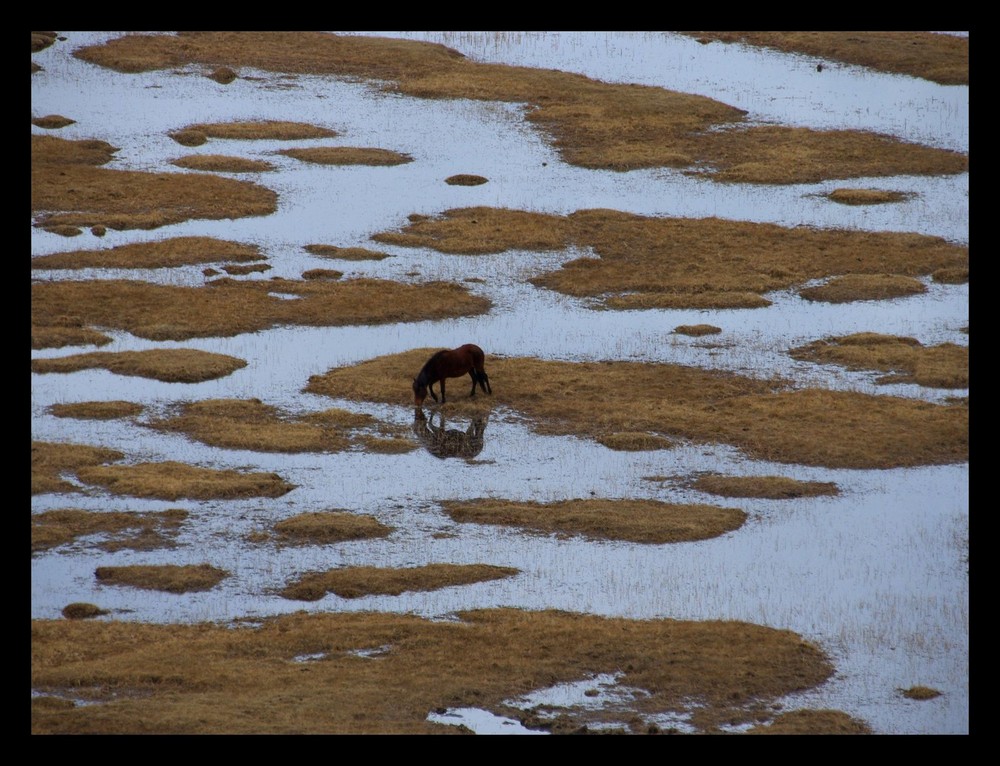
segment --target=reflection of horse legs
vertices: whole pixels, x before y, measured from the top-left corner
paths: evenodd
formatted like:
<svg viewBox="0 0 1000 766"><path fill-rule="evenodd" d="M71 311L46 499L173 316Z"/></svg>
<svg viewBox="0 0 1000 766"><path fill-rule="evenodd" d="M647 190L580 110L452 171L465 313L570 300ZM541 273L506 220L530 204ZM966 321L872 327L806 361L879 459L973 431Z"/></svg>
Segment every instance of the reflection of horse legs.
<svg viewBox="0 0 1000 766"><path fill-rule="evenodd" d="M482 450L484 441L483 437L487 421L487 417L477 417L472 420L466 431L446 428L446 423L443 413L437 413L440 424L434 425L434 414L429 421L421 409L416 409L413 427L414 433L429 452L438 458L459 457L467 459L477 456Z"/></svg>

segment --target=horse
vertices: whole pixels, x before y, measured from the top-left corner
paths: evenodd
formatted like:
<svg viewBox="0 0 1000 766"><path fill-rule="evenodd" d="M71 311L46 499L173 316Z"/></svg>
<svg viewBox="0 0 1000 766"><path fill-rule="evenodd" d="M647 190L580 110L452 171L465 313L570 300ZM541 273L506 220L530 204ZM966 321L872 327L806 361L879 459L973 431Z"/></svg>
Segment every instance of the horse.
<svg viewBox="0 0 1000 766"><path fill-rule="evenodd" d="M413 426L414 433L430 454L441 459L455 457L470 460L476 457L484 448L484 433L489 418L485 415L474 417L465 431L448 428L443 413L438 413L440 424L435 426L432 414L430 422L420 408L416 408Z"/></svg>
<svg viewBox="0 0 1000 766"><path fill-rule="evenodd" d="M433 389L434 383L440 382L441 396L440 403L445 403L445 379L457 377L469 374L472 379L472 389L469 397L475 396L477 384L483 392L492 394L489 378L484 368L484 351L475 344L465 344L455 349L438 351L431 356L414 379L412 384L415 400L415 406L419 408L429 392L435 403L439 400Z"/></svg>

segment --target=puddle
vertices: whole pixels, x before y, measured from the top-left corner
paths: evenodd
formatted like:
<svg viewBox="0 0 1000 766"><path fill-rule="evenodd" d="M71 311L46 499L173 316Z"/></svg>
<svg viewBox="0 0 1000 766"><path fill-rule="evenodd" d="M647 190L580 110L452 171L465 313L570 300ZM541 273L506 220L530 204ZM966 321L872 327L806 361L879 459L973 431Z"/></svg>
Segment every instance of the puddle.
<svg viewBox="0 0 1000 766"><path fill-rule="evenodd" d="M968 177L851 179L849 186L916 192L908 203L852 208L818 198L845 182L777 187L722 185L664 170L611 173L568 167L522 119L519 105L409 99L331 78L254 73L225 87L192 71L115 74L72 59L71 47L104 39L108 33L65 33L69 40L32 56L45 70L32 76L32 115L62 114L77 121L56 134L67 139L94 138L121 147L111 167L183 173L168 161L189 153L215 153L267 160L279 169L248 177L279 192L278 212L266 218L182 223L158 229L65 237L31 228L32 256L198 234L259 244L273 269L240 279L296 278L313 267L405 281L483 279L467 285L496 304L485 317L370 327L277 328L246 335L160 344L115 331L105 351L184 347L238 356L249 365L224 379L194 384L164 383L93 370L32 376L32 439L101 445L123 451L131 461L178 460L205 467L276 472L298 488L277 500L163 502L94 494L33 496L32 512L72 506L95 510L190 511L173 551L54 550L32 558L32 618L58 618L68 602L95 602L119 619L158 622L228 620L306 611L392 611L443 619L457 610L487 607L551 608L633 618L734 619L794 630L832 655L838 673L823 689L785 701L788 707L839 708L886 734L961 734L969 732L968 464L885 471L832 470L748 461L733 448L689 445L643 453L616 452L581 438L536 436L511 412L496 409L479 435L474 459L443 459L422 445L401 456L355 452L285 455L215 448L125 421L87 421L53 417L46 409L54 403L125 399L147 406L146 420L180 402L211 398L255 398L292 412L344 407L413 429L413 408L345 402L301 393L311 374L424 345L447 348L474 341L492 355L659 361L793 378L802 384L934 400L969 392L875 385L876 375L794 362L786 349L826 336L873 331L968 345L969 286L930 284L925 294L896 300L840 305L811 304L792 294L771 294L772 306L755 310L593 311L583 302L531 287L525 278L587 253L576 251L461 257L371 243L371 234L403 226L411 213L436 214L452 207L484 205L560 213L601 206L647 215L708 216L794 225L917 232L968 243ZM818 74L811 59L695 42L667 33L420 33L391 33L444 43L480 60L556 68L700 93L749 110L753 119L801 125L869 129L948 148L968 150L968 90L835 65ZM661 546L565 539L450 521L437 502L479 496L542 502L592 496L718 503L716 498L643 477L690 475L698 470L837 483L840 497L738 501L750 517L742 529L713 540ZM276 592L303 571L353 565L414 566L437 562L493 564L521 569L516 577L423 593L300 602L283 599ZM214 141L194 149L180 147L166 134L193 122L290 119L334 128L340 136L300 145L374 146L411 154L415 161L394 168L314 167L275 154L282 142ZM293 515L333 508L369 514L395 530L383 539L298 547L249 544L245 538ZM206 561L233 573L213 591L180 595L98 585L95 567ZM123 278L201 285L201 267L176 269L33 272L37 279ZM440 717L482 733L538 733L480 711L459 710ZM382 261L344 261L311 256L303 247L314 242L382 250L392 256ZM895 691L918 683L944 691L936 700L910 702ZM709 339L674 335L677 326L706 323L723 330ZM482 174L490 183L472 187L446 185L443 179L459 173ZM441 419L428 408L429 422L470 436L468 419ZM32 359L94 350L89 347L32 352Z"/></svg>

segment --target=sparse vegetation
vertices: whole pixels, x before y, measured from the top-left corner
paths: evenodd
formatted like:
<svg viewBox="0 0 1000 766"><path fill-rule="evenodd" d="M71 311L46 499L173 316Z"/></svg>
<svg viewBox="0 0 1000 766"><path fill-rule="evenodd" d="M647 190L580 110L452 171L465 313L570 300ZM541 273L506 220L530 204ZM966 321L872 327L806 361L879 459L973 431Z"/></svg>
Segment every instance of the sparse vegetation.
<svg viewBox="0 0 1000 766"><path fill-rule="evenodd" d="M184 340L198 337L231 336L281 325L334 326L354 324L372 324L484 314L491 306L490 300L472 295L462 286L445 282L406 284L380 279L239 281L223 278L202 287L162 285L136 281L106 280L43 282L32 284L31 301L33 345L47 341L46 329L56 327L64 329L67 324L122 329L151 340ZM298 295L300 300L283 300L278 294Z"/></svg>
<svg viewBox="0 0 1000 766"><path fill-rule="evenodd" d="M190 155L173 160L171 164L182 168L209 172L240 173L266 172L275 169L272 164L262 160L254 160L245 158L211 154L204 154L200 155Z"/></svg>
<svg viewBox="0 0 1000 766"><path fill-rule="evenodd" d="M912 277L895 274L848 274L832 278L824 284L801 289L798 294L806 300L833 303L842 303L865 300L883 300L925 293L927 289L923 283Z"/></svg>
<svg viewBox="0 0 1000 766"><path fill-rule="evenodd" d="M441 507L456 522L514 526L549 534L580 535L599 540L624 540L640 543L663 544L709 539L737 529L745 523L746 515L742 510L709 505L674 504L655 501L631 500L578 499L547 503L521 502L485 499L466 501L444 501Z"/></svg>
<svg viewBox="0 0 1000 766"><path fill-rule="evenodd" d="M295 488L275 473L249 473L230 470L218 470L196 467L173 461L155 463L140 463L132 465L82 465L76 469L77 476L84 483L101 486L114 494L174 501L183 498L195 499L263 497L280 497Z"/></svg>
<svg viewBox="0 0 1000 766"><path fill-rule="evenodd" d="M86 369L102 368L121 375L144 377L168 382L191 383L220 378L246 366L246 361L234 357L193 349L156 349L146 351L94 352L44 359L31 359L31 371L38 373L68 373Z"/></svg>
<svg viewBox="0 0 1000 766"><path fill-rule="evenodd" d="M660 363L606 362L574 363L525 358L490 358L485 363L495 390L491 397L452 397L444 407L455 415L483 414L496 406L508 407L526 416L539 433L584 435L593 438L616 432L640 432L704 443L723 443L735 446L753 458L781 462L851 468L883 468L961 462L969 458L969 413L967 403L939 405L905 398L816 389L795 390L785 381L756 380L729 373ZM305 391L334 397L397 404L411 404L409 382L435 348L425 348L377 358L310 377ZM558 381L558 395L552 397L553 381Z"/></svg>
<svg viewBox="0 0 1000 766"><path fill-rule="evenodd" d="M49 409L52 414L59 417L102 420L136 416L142 413L144 407L136 403L120 401L102 401L54 404Z"/></svg>
<svg viewBox="0 0 1000 766"><path fill-rule="evenodd" d="M226 571L207 564L196 565L142 565L98 567L95 571L95 576L102 584L128 586L150 590L159 590L175 593L184 593L210 590L229 574Z"/></svg>
<svg viewBox="0 0 1000 766"><path fill-rule="evenodd" d="M484 184L488 182L488 179L482 176L471 174L456 174L445 179L445 182L450 185L475 186Z"/></svg>
<svg viewBox="0 0 1000 766"><path fill-rule="evenodd" d="M472 565L431 564L423 566L408 568L382 568L363 566L349 567L321 572L308 573L282 590L282 596L289 599L311 601L319 600L329 592L346 599L357 598L368 595L397 595L409 591L426 591L513 576L520 571L514 568L479 564Z"/></svg>
<svg viewBox="0 0 1000 766"><path fill-rule="evenodd" d="M410 163L413 159L408 155L389 150L374 148L330 147L280 149L278 153L303 161L327 165L356 165L389 166Z"/></svg>
<svg viewBox="0 0 1000 766"><path fill-rule="evenodd" d="M712 475L701 475L690 483L693 488L703 492L725 497L782 499L823 496L834 496L840 494L836 483L797 480L779 476L751 476L747 477Z"/></svg>
<svg viewBox="0 0 1000 766"><path fill-rule="evenodd" d="M278 540L285 543L306 545L327 544L345 541L385 537L391 533L392 528L380 523L374 517L342 511L328 511L301 514L279 522L274 525L274 533Z"/></svg>
<svg viewBox="0 0 1000 766"><path fill-rule="evenodd" d="M566 72L474 62L444 46L414 41L310 32L188 32L175 35L128 35L74 51L78 58L122 72L137 72L186 64L219 65L292 73L325 74L376 81L388 90L423 98L462 98L529 103L526 120L548 135L567 162L585 167L621 171L649 167L700 168L712 180L756 183L811 183L831 178L960 173L969 168L966 154L916 145L864 131L824 131L772 125L748 126L743 111L710 99L649 86L604 83ZM925 34L921 50L939 49L952 44ZM863 39L879 39L879 49L888 48L893 40L870 37L877 33L854 33Z"/></svg>
<svg viewBox="0 0 1000 766"><path fill-rule="evenodd" d="M905 201L915 196L910 193L887 190L838 188L826 195L826 197L836 203L848 205L866 205L892 203Z"/></svg>
<svg viewBox="0 0 1000 766"><path fill-rule="evenodd" d="M898 383L915 383L925 387L948 388L967 388L969 384L969 347L947 343L926 347L913 338L886 335L877 333L860 333L846 336L820 340L788 351L792 358L826 364L834 364L854 370L875 370L889 373L876 381L881 384Z"/></svg>
<svg viewBox="0 0 1000 766"><path fill-rule="evenodd" d="M262 261L264 257L257 246L205 237L177 237L163 240L122 245L106 250L83 250L32 257L31 269L74 269L83 268L144 269L167 268L214 262L235 262L240 263Z"/></svg>
<svg viewBox="0 0 1000 766"><path fill-rule="evenodd" d="M331 245L317 244L305 245L305 250L314 255L325 257L347 260L381 260L390 257L389 254L364 248L354 247L339 247Z"/></svg>
<svg viewBox="0 0 1000 766"><path fill-rule="evenodd" d="M598 673L622 672L621 685L647 692L634 697L635 711L624 715L643 717L669 712L688 713L700 732L718 732L720 724L759 721L762 712L782 695L819 685L834 672L821 650L790 632L735 621L633 620L560 612L501 609L461 612L458 621L431 621L414 616L371 613L296 613L241 627L201 624L160 625L113 621L33 620L31 644L31 688L51 696L32 699L32 733L188 733L459 734L458 728L427 721L429 711L447 707L476 707L528 719L529 713L503 705L507 700L545 686L584 679ZM605 712L574 708L566 712L578 725L608 719ZM115 704L71 706L57 703L66 698ZM368 659L358 653L379 649L379 656Z"/></svg>
<svg viewBox="0 0 1000 766"><path fill-rule="evenodd" d="M125 548L136 550L146 550L172 546L172 538L188 515L184 509L173 509L162 512L137 513L133 512L91 511L76 509L59 509L32 515L31 538L32 554L70 543L89 535L102 535L108 538L97 544L102 550L113 551Z"/></svg>

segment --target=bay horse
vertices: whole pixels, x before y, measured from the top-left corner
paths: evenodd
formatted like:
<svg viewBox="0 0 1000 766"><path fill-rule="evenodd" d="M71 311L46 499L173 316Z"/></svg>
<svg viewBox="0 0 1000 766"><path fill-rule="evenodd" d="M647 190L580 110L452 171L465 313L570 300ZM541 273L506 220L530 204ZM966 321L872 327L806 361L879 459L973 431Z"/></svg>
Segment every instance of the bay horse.
<svg viewBox="0 0 1000 766"><path fill-rule="evenodd" d="M466 344L451 350L440 350L430 357L413 381L412 387L414 392L416 407L420 407L429 392L435 403L439 400L433 389L433 384L440 381L441 403L445 403L445 380L469 374L472 379L472 388L470 397L475 395L477 383L483 392L492 394L489 378L484 368L484 351L475 344Z"/></svg>

